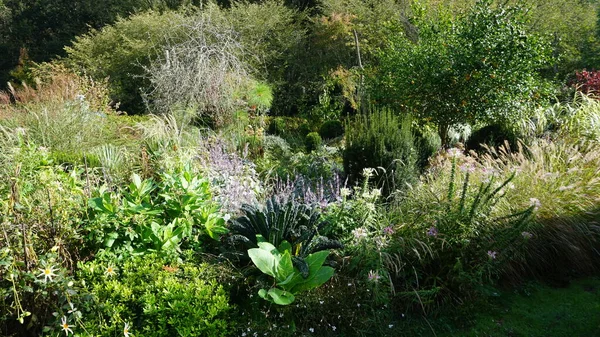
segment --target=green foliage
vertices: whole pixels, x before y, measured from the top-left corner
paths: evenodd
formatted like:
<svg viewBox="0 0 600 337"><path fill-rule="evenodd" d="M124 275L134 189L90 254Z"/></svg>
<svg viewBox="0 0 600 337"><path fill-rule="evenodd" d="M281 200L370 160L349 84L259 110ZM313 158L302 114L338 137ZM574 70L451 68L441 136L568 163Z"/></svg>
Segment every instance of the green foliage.
<svg viewBox="0 0 600 337"><path fill-rule="evenodd" d="M85 204L86 194L82 168L75 166L67 173L62 167L54 166L48 152L24 141L23 136L17 136L15 144L4 138L9 134L1 133L0 166L0 230L3 234L0 254L0 334L8 336L13 335L36 335L40 333L43 325L55 320L52 313L63 309L78 296L69 273L81 251L80 246L83 230L81 225L85 216ZM93 181L95 176L91 173L87 177Z"/></svg>
<svg viewBox="0 0 600 337"><path fill-rule="evenodd" d="M307 270L300 270L293 265L292 258L292 245L286 241L282 241L279 249L267 242L260 242L260 235L257 239L259 248L253 248L247 251L249 256L258 269L265 274L275 278L276 282L276 286L266 290L262 288L259 292L259 296L264 299L279 305L288 305L294 302L296 294L316 288L329 280L333 275L335 269L323 265L330 251L320 251L310 254L305 257L306 266Z"/></svg>
<svg viewBox="0 0 600 337"><path fill-rule="evenodd" d="M108 78L110 93L115 104L120 103L120 108L133 113L138 113L144 111L144 104L141 95L150 91L150 83L146 75L145 68L150 65L151 61L158 57L168 42L177 41L181 38L184 29L185 15L175 12L149 12L131 16L126 19L120 19L112 25L88 33L77 37L72 46L66 48L68 56L66 61L74 69L85 73L98 80Z"/></svg>
<svg viewBox="0 0 600 337"><path fill-rule="evenodd" d="M111 260L80 263L78 277L85 286L85 291L92 296L92 301L79 309L83 314L82 324L72 330L80 329L95 335L110 336L123 333L124 327L128 327L131 335L162 337L173 336L228 336L231 324L228 318L230 308L226 291L215 279L216 271L212 266L205 263L198 265L190 263L168 264L154 254L129 259L121 264Z"/></svg>
<svg viewBox="0 0 600 337"><path fill-rule="evenodd" d="M281 136L285 134L287 130L286 129L286 124L284 119L280 117L276 117L271 119L269 123L268 130L267 130L269 134L274 135Z"/></svg>
<svg viewBox="0 0 600 337"><path fill-rule="evenodd" d="M600 102L592 97L589 97L581 93L575 93L573 98L565 102L558 102L549 107L536 109L531 116L533 117L520 120L515 127L519 133L523 134L527 141L546 136L564 140L571 143L577 143L583 140L587 140L595 142L600 142Z"/></svg>
<svg viewBox="0 0 600 337"><path fill-rule="evenodd" d="M383 188L384 195L388 195L398 189L403 188L404 184L409 182L414 178L415 172L416 156L411 128L411 120L408 116L403 118L395 116L389 109L382 109L359 115L346 126L346 148L343 153L344 163L344 171L348 176L351 183L355 183L366 168L383 168L383 172L376 186Z"/></svg>
<svg viewBox="0 0 600 337"><path fill-rule="evenodd" d="M241 208L246 214L232 221L230 228L233 234L230 241L243 243L246 247L253 248L258 247L257 235L259 235L274 246L280 247L283 241L289 242L292 247L291 251L293 256L303 258L312 253L327 249L338 248L342 245L338 242L319 235L319 232L327 223L320 221L321 214L316 209L304 204L289 200L279 200L274 196L267 200L266 207L260 209L250 205L245 205Z"/></svg>
<svg viewBox="0 0 600 337"><path fill-rule="evenodd" d="M535 35L526 33L521 10L514 8L494 8L488 0L478 2L472 10L452 21L430 22L419 22L419 40L413 43L402 33L393 35L390 45L380 53L382 68L375 70L373 98L391 105L400 104L409 112L420 118L434 122L438 127L443 143L448 144L448 127L459 123L494 122L507 123L524 112L524 108L543 93L537 70L549 64L549 49L546 43Z"/></svg>
<svg viewBox="0 0 600 337"><path fill-rule="evenodd" d="M490 146L499 146L504 145L505 141L509 143L511 148L516 150L517 146L517 138L514 133L505 126L497 124L493 124L481 128L471 134L465 145L468 150L483 151L482 145L484 144Z"/></svg>
<svg viewBox="0 0 600 337"><path fill-rule="evenodd" d="M396 293L402 298L432 308L441 303L458 303L471 296L484 285L490 285L500 276L503 270L512 260L521 256L529 244L532 216L537 209L535 205L520 206L516 203L507 209L499 205L502 200L506 199L515 177L515 173L503 172L498 178L487 168L476 168L472 162L463 160L459 170L458 161L463 159L452 148L449 168L445 167L441 184L445 184L446 191L437 190L431 195L431 183L426 180L425 184L409 191L400 207L399 218L391 221L399 221L401 225L397 229L393 242L387 250L386 266L395 272ZM476 170L487 176L487 180L471 179ZM421 204L428 204L427 211L418 208ZM425 179L440 179L433 173Z"/></svg>
<svg viewBox="0 0 600 337"><path fill-rule="evenodd" d="M312 132L308 134L307 134L305 138L305 143L306 149L309 153L310 152L317 150L321 147L322 141L321 136L316 132Z"/></svg>
<svg viewBox="0 0 600 337"><path fill-rule="evenodd" d="M319 133L323 139L331 139L339 137L344 134L344 126L342 122L338 120L330 120L323 123L319 129Z"/></svg>
<svg viewBox="0 0 600 337"><path fill-rule="evenodd" d="M225 222L217 204L213 201L208 181L193 175L188 171L171 173L162 173L158 184L151 179L142 180L136 173L132 177L132 181L127 190L113 192L100 189L97 197L90 199L89 204L92 211L92 219L88 227L88 238L93 248L103 248L125 256L146 254L152 252L173 257L179 254L182 243L195 247L201 244L202 237L206 235L216 240L222 234L226 233Z"/></svg>
<svg viewBox="0 0 600 337"><path fill-rule="evenodd" d="M61 0L54 1L42 0L4 0L0 6L0 38L0 48L5 56L0 61L0 86L3 87L8 79L6 76L8 71L16 67L16 71L21 71L25 61L46 62L57 56L65 56L64 46L69 46L75 36L88 32L90 28L99 29L105 25L111 24L121 17L126 17L131 14L152 9L159 10L172 9L198 1L180 0L142 0L108 1L100 2L88 0L65 1Z"/></svg>

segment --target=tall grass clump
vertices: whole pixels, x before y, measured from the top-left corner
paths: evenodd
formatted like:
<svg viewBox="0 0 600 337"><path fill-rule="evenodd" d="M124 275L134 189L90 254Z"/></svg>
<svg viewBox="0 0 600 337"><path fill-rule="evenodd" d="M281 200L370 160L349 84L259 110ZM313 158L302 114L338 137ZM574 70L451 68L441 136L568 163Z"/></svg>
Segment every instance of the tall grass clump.
<svg viewBox="0 0 600 337"><path fill-rule="evenodd" d="M562 141L549 141L540 139L525 147L521 147L517 152L510 152L506 146L496 149L490 148L488 154L482 155L478 160L486 167L495 172L515 171L514 189L521 192L510 194L500 206L505 209L513 205L534 205L536 209L533 227L527 236L531 235L529 247L520 258L512 261L503 272L514 279L525 275L542 276L553 276L553 273L568 273L585 274L599 271L600 225L598 221L600 214L600 152L596 143L575 144Z"/></svg>
<svg viewBox="0 0 600 337"><path fill-rule="evenodd" d="M543 136L559 137L565 139L576 142L582 139L591 140L596 142L600 142L600 102L598 99L580 92L576 92L572 100L565 102L557 102L549 107L537 109L534 113L532 117L522 120L519 124L519 133L525 136L525 140Z"/></svg>
<svg viewBox="0 0 600 337"><path fill-rule="evenodd" d="M413 141L413 135L411 129L411 117L398 117L391 111L387 109L372 109L369 112L359 115L346 126L346 148L343 154L344 169L350 180L353 183L359 180L364 168L383 168L383 174L379 181L378 186L383 188L384 195L388 195L397 189L403 188L404 185L415 178L417 156Z"/></svg>
<svg viewBox="0 0 600 337"><path fill-rule="evenodd" d="M493 285L500 275L501 267L516 257L529 242L522 237L522 232L529 232L531 220L536 208L527 203L501 204L508 196L515 193L512 189L516 173L508 171L494 175L457 149L452 149L438 159L441 163L429 170L417 184L407 190L404 197L397 203L390 206L388 219L396 225L392 228L395 234L385 253L385 264L395 284L396 299L404 306L420 308L428 314L440 305L456 305L472 298L487 286Z"/></svg>

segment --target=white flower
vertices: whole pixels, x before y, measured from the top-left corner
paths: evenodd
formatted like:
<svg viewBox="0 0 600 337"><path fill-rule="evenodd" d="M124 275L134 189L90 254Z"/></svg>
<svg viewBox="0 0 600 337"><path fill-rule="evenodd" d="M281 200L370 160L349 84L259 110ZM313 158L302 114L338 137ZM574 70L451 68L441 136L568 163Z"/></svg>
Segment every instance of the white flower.
<svg viewBox="0 0 600 337"><path fill-rule="evenodd" d="M74 307L73 303L69 303L71 309L66 312L70 314L71 314L76 312L78 309Z"/></svg>
<svg viewBox="0 0 600 337"><path fill-rule="evenodd" d="M309 328L309 331L312 333L314 333L314 328Z"/></svg>
<svg viewBox="0 0 600 337"><path fill-rule="evenodd" d="M223 217L224 221L227 222L230 220L231 216L230 214L225 214Z"/></svg>
<svg viewBox="0 0 600 337"><path fill-rule="evenodd" d="M66 333L67 336L69 333L73 334L72 328L71 330L70 328L71 326L67 324L67 319L64 315L61 320L61 326L62 330Z"/></svg>
<svg viewBox="0 0 600 337"><path fill-rule="evenodd" d="M39 269L42 273L37 276L39 277L44 276L44 282L47 282L48 280L52 281L52 277L57 276L57 275L53 272L57 270L53 268L55 267L53 266L49 266L51 267L46 267L43 269Z"/></svg>
<svg viewBox="0 0 600 337"><path fill-rule="evenodd" d="M114 276L116 275L115 268L113 266L109 265L106 269L105 271L105 275L108 276Z"/></svg>
<svg viewBox="0 0 600 337"><path fill-rule="evenodd" d="M363 228L361 228L363 227L352 230L352 234L353 234L356 240L360 240L367 237L368 235L367 231Z"/></svg>
<svg viewBox="0 0 600 337"><path fill-rule="evenodd" d="M393 328L394 325L393 324L389 324L388 326L390 329Z"/></svg>
<svg viewBox="0 0 600 337"><path fill-rule="evenodd" d="M132 336L129 331L130 325L129 327L129 323L125 322L124 328L123 331L124 337L128 337Z"/></svg>
<svg viewBox="0 0 600 337"><path fill-rule="evenodd" d="M340 192L341 197L347 197L351 195L351 190L347 188L342 188L341 187Z"/></svg>
<svg viewBox="0 0 600 337"><path fill-rule="evenodd" d="M336 329L336 326L332 326L332 330L335 331L336 331L337 327Z"/></svg>
<svg viewBox="0 0 600 337"><path fill-rule="evenodd" d="M539 199L535 198L530 198L530 206L534 206L534 210L535 208L536 210L541 207L541 203Z"/></svg>
<svg viewBox="0 0 600 337"><path fill-rule="evenodd" d="M362 172L363 177L367 179L368 179L373 176L375 169L373 168L364 168Z"/></svg>
<svg viewBox="0 0 600 337"><path fill-rule="evenodd" d="M460 149L456 148L452 148L447 150L447 154L451 157L459 157L463 155L462 151Z"/></svg>

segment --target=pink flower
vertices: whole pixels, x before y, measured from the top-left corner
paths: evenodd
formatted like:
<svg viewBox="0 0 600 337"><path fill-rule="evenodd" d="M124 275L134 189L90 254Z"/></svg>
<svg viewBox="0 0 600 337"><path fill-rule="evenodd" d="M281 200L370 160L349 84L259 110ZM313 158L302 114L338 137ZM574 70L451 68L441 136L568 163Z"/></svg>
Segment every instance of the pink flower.
<svg viewBox="0 0 600 337"><path fill-rule="evenodd" d="M497 255L497 252L496 251L492 251L488 250L487 254L490 259L496 259Z"/></svg>
<svg viewBox="0 0 600 337"><path fill-rule="evenodd" d="M392 226L388 226L383 229L383 233L386 235L392 235L394 232L394 228L393 230Z"/></svg>

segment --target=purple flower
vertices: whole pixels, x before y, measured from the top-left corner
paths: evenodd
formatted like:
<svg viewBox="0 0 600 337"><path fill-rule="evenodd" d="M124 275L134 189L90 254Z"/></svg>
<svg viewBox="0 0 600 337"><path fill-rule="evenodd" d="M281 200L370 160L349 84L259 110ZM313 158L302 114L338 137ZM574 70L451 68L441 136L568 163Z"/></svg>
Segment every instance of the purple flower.
<svg viewBox="0 0 600 337"><path fill-rule="evenodd" d="M433 236L434 237L438 235L438 231L436 227L434 226L433 226L427 231L427 235L429 236Z"/></svg>
<svg viewBox="0 0 600 337"><path fill-rule="evenodd" d="M368 274L368 280L373 282L377 282L380 278L380 274L379 276L378 271L376 271L370 270Z"/></svg>
<svg viewBox="0 0 600 337"><path fill-rule="evenodd" d="M487 254L490 259L496 259L497 255L497 252L496 251L492 251L488 250Z"/></svg>
<svg viewBox="0 0 600 337"><path fill-rule="evenodd" d="M383 233L386 235L392 235L394 232L394 228L393 230L392 226L388 226L383 229Z"/></svg>

